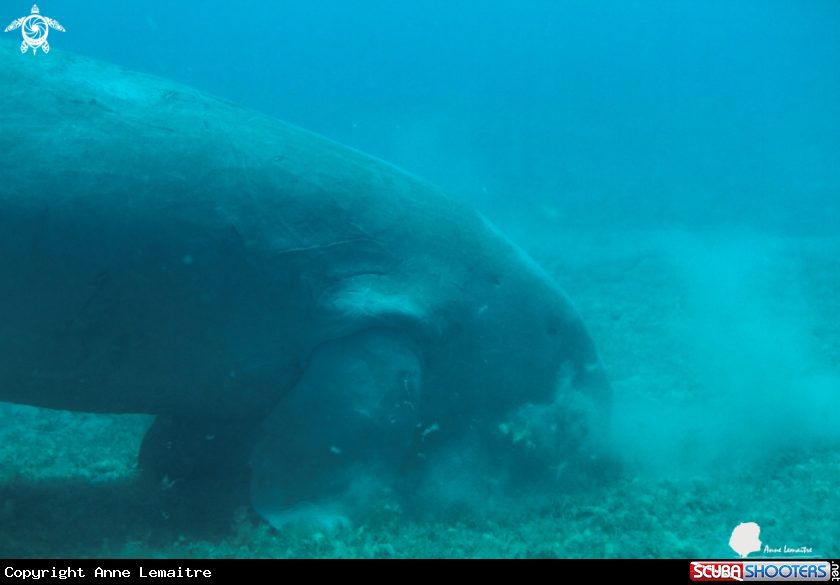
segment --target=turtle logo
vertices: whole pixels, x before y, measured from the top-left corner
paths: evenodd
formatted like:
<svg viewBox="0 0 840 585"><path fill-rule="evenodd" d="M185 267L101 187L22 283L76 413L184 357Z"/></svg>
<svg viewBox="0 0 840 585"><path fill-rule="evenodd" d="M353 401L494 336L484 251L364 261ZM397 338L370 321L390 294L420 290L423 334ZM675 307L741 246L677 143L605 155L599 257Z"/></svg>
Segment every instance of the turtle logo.
<svg viewBox="0 0 840 585"><path fill-rule="evenodd" d="M15 20L6 28L4 32L8 32L16 29L22 27L23 42L21 46L21 52L25 54L30 46L33 50L33 56L40 47L44 53L48 53L50 49L47 39L49 26L64 33L65 30L58 22L40 15L37 5L33 5L31 15Z"/></svg>

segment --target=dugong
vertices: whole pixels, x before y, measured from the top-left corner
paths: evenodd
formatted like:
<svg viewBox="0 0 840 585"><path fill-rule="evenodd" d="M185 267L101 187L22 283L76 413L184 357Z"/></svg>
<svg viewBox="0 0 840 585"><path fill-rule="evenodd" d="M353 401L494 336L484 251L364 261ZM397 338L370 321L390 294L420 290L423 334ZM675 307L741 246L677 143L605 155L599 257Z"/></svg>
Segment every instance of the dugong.
<svg viewBox="0 0 840 585"><path fill-rule="evenodd" d="M547 273L478 213L426 182L387 163L301 129L178 84L60 51L33 60L3 41L0 54L0 400L49 408L104 413L145 413L158 415L141 447L140 464L171 484L238 466L250 475L250 497L255 510L276 528L299 518L334 524L350 519L367 478L388 481L419 460L432 461L459 445L486 445L500 463L548 450L538 467L590 458L587 445L609 412L610 388L590 333L569 299Z"/></svg>

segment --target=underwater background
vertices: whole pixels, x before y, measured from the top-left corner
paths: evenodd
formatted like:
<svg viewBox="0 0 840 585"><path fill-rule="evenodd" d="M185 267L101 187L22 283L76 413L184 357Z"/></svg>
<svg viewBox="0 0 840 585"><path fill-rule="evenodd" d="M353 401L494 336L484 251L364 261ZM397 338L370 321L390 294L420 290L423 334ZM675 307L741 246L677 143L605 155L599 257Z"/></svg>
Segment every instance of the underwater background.
<svg viewBox="0 0 840 585"><path fill-rule="evenodd" d="M756 522L768 547L812 548L811 557L840 557L840 160L840 3L832 1L412 1L162 1L126 2L49 0L38 7L67 30L50 34L51 47L171 79L300 126L402 167L475 206L542 265L574 300L597 342L615 393L611 441L622 472L584 489L566 490L559 471L557 493L538 504L470 501L470 493L451 494L445 509L416 510L390 499L364 524L332 533L271 529L245 505L223 526L200 522L172 526L166 513L131 488L140 441L152 417L68 413L0 403L0 558L18 557L710 557L733 558L728 539L739 522ZM0 0L0 25L30 13L30 2ZM20 40L16 30L1 37Z"/></svg>

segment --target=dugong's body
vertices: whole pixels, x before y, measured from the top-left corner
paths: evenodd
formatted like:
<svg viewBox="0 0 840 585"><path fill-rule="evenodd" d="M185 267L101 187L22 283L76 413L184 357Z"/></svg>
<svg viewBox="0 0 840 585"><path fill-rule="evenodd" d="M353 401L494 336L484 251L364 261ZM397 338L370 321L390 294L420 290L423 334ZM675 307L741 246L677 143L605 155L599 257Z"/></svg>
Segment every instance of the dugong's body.
<svg viewBox="0 0 840 585"><path fill-rule="evenodd" d="M609 400L609 387L588 330L560 288L530 259L473 210L450 199L438 189L390 165L313 134L177 84L60 52L28 59L9 43L0 48L0 400L78 411L157 414L167 418L153 440L175 449L167 433L186 442L219 440L212 429L261 428L248 445L254 507L277 526L297 503L322 499L340 516L342 497L359 473L399 468L404 458L471 434L490 437L526 403L551 405L561 426L570 419L564 405L574 394L603 409ZM562 449L576 449L580 433L560 429Z"/></svg>

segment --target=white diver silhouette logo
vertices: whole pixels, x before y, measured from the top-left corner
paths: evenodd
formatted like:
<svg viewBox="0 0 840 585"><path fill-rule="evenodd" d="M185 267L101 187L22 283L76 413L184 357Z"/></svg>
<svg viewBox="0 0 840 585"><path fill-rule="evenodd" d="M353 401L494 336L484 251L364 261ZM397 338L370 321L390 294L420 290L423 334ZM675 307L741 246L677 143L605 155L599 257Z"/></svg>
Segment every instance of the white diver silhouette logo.
<svg viewBox="0 0 840 585"><path fill-rule="evenodd" d="M25 54L29 47L33 48L33 56L37 51L40 46L44 53L48 53L50 49L47 39L49 26L64 33L65 29L56 21L40 15L37 5L33 5L31 15L15 20L6 28L4 32L8 32L16 29L22 27L23 42L21 46L21 52Z"/></svg>

